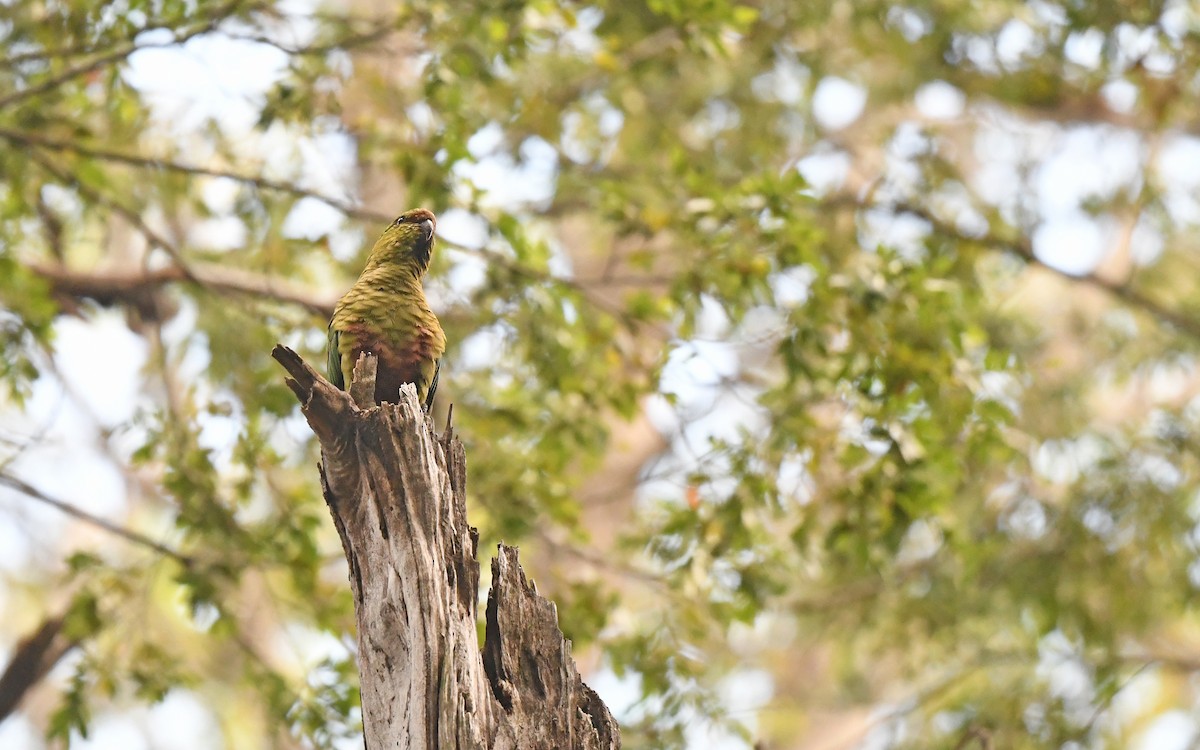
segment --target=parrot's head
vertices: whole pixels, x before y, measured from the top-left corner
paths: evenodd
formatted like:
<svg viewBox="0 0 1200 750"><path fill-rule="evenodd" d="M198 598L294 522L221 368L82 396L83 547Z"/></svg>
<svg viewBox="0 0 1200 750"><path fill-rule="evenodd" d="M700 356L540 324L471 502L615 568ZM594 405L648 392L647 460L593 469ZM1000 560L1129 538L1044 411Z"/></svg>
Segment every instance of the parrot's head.
<svg viewBox="0 0 1200 750"><path fill-rule="evenodd" d="M388 264L394 264L410 267L416 276L422 276L428 268L433 248L436 218L432 212L426 209L418 208L404 212L388 227L374 245L368 260L368 266Z"/></svg>

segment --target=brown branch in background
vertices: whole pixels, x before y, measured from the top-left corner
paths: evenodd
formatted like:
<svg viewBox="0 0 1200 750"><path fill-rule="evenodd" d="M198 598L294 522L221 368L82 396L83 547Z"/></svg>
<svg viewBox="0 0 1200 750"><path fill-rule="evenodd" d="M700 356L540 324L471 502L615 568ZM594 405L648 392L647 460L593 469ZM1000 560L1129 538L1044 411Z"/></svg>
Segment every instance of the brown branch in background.
<svg viewBox="0 0 1200 750"><path fill-rule="evenodd" d="M950 222L938 217L928 208L914 204L903 203L890 206L860 206L860 208L889 208L897 213L906 213L926 221L938 233L970 243L977 243L1019 258L1030 264L1046 269L1068 280L1102 290L1131 307L1142 311L1192 337L1200 339L1200 320L1170 308L1131 287L1127 282L1107 279L1094 274L1074 275L1053 266L1038 258L1034 252L1031 240L1024 233L1010 240L990 233L972 237L963 234Z"/></svg>
<svg viewBox="0 0 1200 750"><path fill-rule="evenodd" d="M118 40L112 40L112 44L101 44L81 43L52 49L44 48L21 53L16 53L0 58L0 67L11 68L24 63L51 59L64 61L72 57L111 51L115 46L117 41L128 44L132 41L128 38ZM177 42L172 41L167 43L141 45L138 49L159 47L173 45ZM147 28L137 33L143 33L154 29Z"/></svg>
<svg viewBox="0 0 1200 750"><path fill-rule="evenodd" d="M368 209L288 183L261 177L127 153L50 138L37 134L0 127L0 138L21 145L40 148L50 151L65 152L140 168L157 169L195 176L226 178L256 187L320 201L354 219L385 224L390 223L395 216ZM594 285L555 276L545 271L534 269L492 250L460 246L440 238L439 243L482 257L491 264L501 267L525 278L564 286L582 294L588 301L609 314L620 317L624 315L623 311L602 303L586 294L586 287ZM38 161L58 179L77 188L89 199L119 213L128 220L152 242L174 256L179 253L172 244L147 227L137 214L78 181L60 167L44 160Z"/></svg>
<svg viewBox="0 0 1200 750"><path fill-rule="evenodd" d="M172 559L189 568L195 564L195 559L164 545L139 532L120 526L65 502L49 496L25 482L19 479L6 474L0 474L0 485L6 486L29 498L50 506L63 513L140 546L145 547Z"/></svg>
<svg viewBox="0 0 1200 750"><path fill-rule="evenodd" d="M261 189L281 192L320 201L356 219L382 223L389 223L396 217L356 206L351 203L285 182L273 180L259 176L176 162L169 159L129 153L80 143L75 141L50 138L37 133L0 127L0 138L15 144L40 148L50 151L72 153L90 158L141 168L165 171L194 176L203 176L229 179Z"/></svg>
<svg viewBox="0 0 1200 750"><path fill-rule="evenodd" d="M150 242L166 251L188 274L187 280L204 283L182 259L179 249L148 227L137 213L80 182L60 167L36 155L38 148L50 151L69 153L144 169L159 169L187 175L226 178L256 187L320 201L356 220L386 224L394 219L393 215L375 211L285 182L244 174L81 144L74 141L49 138L40 134L0 127L0 139L32 148L36 159L58 179L77 188L87 198L120 214L144 235ZM668 337L671 333L664 328L631 318L624 309L598 298L588 290L610 285L619 286L632 281L628 279L601 282L583 281L557 276L545 270L532 268L499 252L483 247L475 248L462 246L440 239L441 244L481 257L491 265L505 269L520 277L560 287L575 292L585 302L620 321L632 330L650 328L659 336ZM328 309L313 310L327 316L333 308L331 304ZM290 300L301 304L314 309L300 300Z"/></svg>
<svg viewBox="0 0 1200 750"><path fill-rule="evenodd" d="M78 642L62 632L66 616L64 612L47 618L29 635L17 644L8 665L0 676L0 722L4 721L17 707L27 692L45 677L54 666Z"/></svg>
<svg viewBox="0 0 1200 750"><path fill-rule="evenodd" d="M216 13L198 26L176 34L175 38L167 45L139 45L132 41L114 50L109 51L86 62L78 64L27 88L18 90L0 98L0 110L31 97L46 93L69 81L125 59L144 46L172 46L182 44L194 37L210 32L239 9L245 0L232 0L217 9Z"/></svg>
<svg viewBox="0 0 1200 750"><path fill-rule="evenodd" d="M1112 280L1093 274L1078 275L1069 273L1045 262L1036 255L1028 235L1019 234L1012 238L1002 237L992 232L979 235L965 234L951 221L940 217L927 207L912 202L874 203L843 195L823 200L819 206L823 209L861 211L871 209L889 211L896 215L908 214L928 223L934 232L957 242L976 244L1020 259L1026 263L1047 270L1064 279L1101 290L1130 307L1139 310L1193 338L1200 339L1200 319L1172 309L1134 288L1125 280Z"/></svg>
<svg viewBox="0 0 1200 750"><path fill-rule="evenodd" d="M160 169L199 176L223 177L257 187L321 201L355 219L384 223L392 220L390 215L355 206L347 202L287 183L249 175L98 148L0 127L0 138L20 144L67 152L142 168ZM948 221L938 218L927 208L913 204L898 204L891 207L896 213L907 213L927 221L938 232L967 241L980 243L1015 256L1069 280L1093 286L1193 337L1200 338L1200 320L1172 310L1126 284L1094 275L1072 275L1037 258L1027 237L1009 241L994 235L974 237L964 235ZM297 290L232 270L188 275L169 269L135 276L73 276L89 290L77 296L89 296L105 305L106 286L117 285L119 292L133 292L136 288L186 280L221 291L261 295L281 301L300 305L326 318L332 313L332 304L313 300ZM587 302L629 324L623 311L596 300L587 289L632 283L636 279L606 279L602 281L580 281L558 277L527 267L512 259L483 248L451 247L478 255L523 277L564 286L577 292ZM134 224L150 241L178 259L178 250L146 225L137 214L77 182L55 165L41 161L58 178L75 185L90 198L119 213ZM848 205L857 210L868 208L887 208L854 201ZM70 287L68 278L52 279L57 286ZM51 275L46 267L34 270L45 278ZM847 201L833 200L826 205L847 206Z"/></svg>
<svg viewBox="0 0 1200 750"><path fill-rule="evenodd" d="M287 182L215 168L177 162L167 159L123 152L80 143L75 141L50 138L37 133L17 130L0 126L0 138L15 144L58 152L71 153L86 157L140 168L173 172L186 175L225 178L260 189L284 193L302 198L309 198L322 202L352 218L363 221L387 224L394 220L394 215L373 210ZM545 280L568 281L522 265L514 260L485 249L462 246L439 239L440 243L463 251L481 255L490 262L498 264L521 275ZM55 176L72 185L78 185L77 181L69 177L60 177L62 168L54 167L60 173ZM624 279L612 283L625 283Z"/></svg>
<svg viewBox="0 0 1200 750"><path fill-rule="evenodd" d="M156 270L145 270L137 274L81 274L58 267L31 265L33 272L50 282L52 291L61 296L90 298L105 306L121 302L131 304L152 319L159 317L155 312L161 308L153 294L165 284L179 282L191 283L214 291L250 295L299 305L326 319L332 315L334 300L322 301L314 300L312 295L290 285L236 269L215 266L197 267L186 261L180 248L147 225L138 213L78 180L74 175L45 158L36 148L30 152L36 161L55 178L78 189L85 198L120 215L142 234L152 246L160 248L172 258L174 266Z"/></svg>
<svg viewBox="0 0 1200 750"><path fill-rule="evenodd" d="M188 277L177 267L129 273L98 272L85 273L55 266L34 264L29 267L32 272L49 283L51 291L55 296L72 300L89 299L106 308L120 304L137 305L139 300L158 291L165 286L176 283L193 283L212 292L244 295L258 299L297 305L323 318L330 318L336 299L319 299L311 292L295 285L268 277L227 267L198 264L191 265L192 277Z"/></svg>
<svg viewBox="0 0 1200 750"><path fill-rule="evenodd" d="M323 55L335 50L357 49L361 46L367 45L385 38L395 32L400 19L394 19L390 23L359 32L353 32L329 42L304 46L292 46L262 34L243 34L228 32L223 34L232 39L267 45L293 56L316 56ZM418 51L415 47L409 51L412 55Z"/></svg>
<svg viewBox="0 0 1200 750"><path fill-rule="evenodd" d="M286 182L214 168L176 162L169 159L133 154L79 143L74 141L49 138L40 134L0 127L0 138L16 144L40 148L51 151L64 152L139 168L168 171L188 175L230 179L260 189L269 190L320 201L354 219L385 224L394 220L394 215L366 209L348 202ZM480 255L489 261L523 276L544 280L571 282L525 266L512 259L486 249L459 246L440 238L439 242L463 251ZM61 168L53 167L59 173L54 176L78 187L77 181L63 174Z"/></svg>
<svg viewBox="0 0 1200 750"><path fill-rule="evenodd" d="M152 247L157 247L169 255L179 271L189 281L197 281L178 247L153 229L142 218L140 213L117 201L106 196L91 186L86 184L75 175L53 163L37 150L30 151L31 158L57 179L65 184L74 186L84 197L97 205L105 207L122 217L141 233Z"/></svg>
<svg viewBox="0 0 1200 750"><path fill-rule="evenodd" d="M168 283L185 280L178 269L170 268L157 271L118 275L102 272L92 274L78 273L62 267L51 267L33 264L28 269L48 282L50 292L64 313L82 317L81 302L91 300L103 308L121 306L132 312L140 322L173 317L178 308L163 295L163 287Z"/></svg>

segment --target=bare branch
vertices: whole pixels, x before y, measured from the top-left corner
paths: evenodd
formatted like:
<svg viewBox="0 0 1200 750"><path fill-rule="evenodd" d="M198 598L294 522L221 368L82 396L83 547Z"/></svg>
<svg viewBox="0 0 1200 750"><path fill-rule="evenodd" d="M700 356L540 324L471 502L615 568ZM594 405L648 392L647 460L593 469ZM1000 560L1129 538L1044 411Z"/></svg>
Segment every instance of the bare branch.
<svg viewBox="0 0 1200 750"><path fill-rule="evenodd" d="M1131 307L1136 308L1194 338L1200 339L1200 320L1172 309L1133 288L1127 282L1107 279L1094 274L1074 275L1045 262L1034 253L1031 240L1024 234L1008 239L989 233L976 237L964 235L952 223L940 218L927 208L916 204L902 203L890 207L898 213L908 213L929 223L936 232L947 236L960 238L965 242L974 242L1017 257L1032 265L1044 268L1066 279L1102 290Z"/></svg>
<svg viewBox="0 0 1200 750"><path fill-rule="evenodd" d="M0 127L0 138L19 145L39 147L48 151L65 152L141 168L169 171L188 175L227 178L262 189L285 193L302 198L310 198L322 202L352 218L365 221L387 224L394 219L393 215L367 209L349 202L300 187L291 183L214 168L176 162L168 159L128 153L72 141L51 138L35 133ZM483 248L474 248L453 244L441 238L440 242L459 250L481 256L489 262L524 277L566 285L580 292L593 283L580 283L531 268L499 253ZM90 191L89 199L98 194L85 186L79 186L78 181L53 164L48 167L58 179ZM126 215L132 212L100 195L100 202ZM147 237L157 244L169 244L152 232ZM625 283L627 279L621 279L613 283ZM610 313L617 314L616 310L608 309Z"/></svg>
<svg viewBox="0 0 1200 750"><path fill-rule="evenodd" d="M189 281L197 281L179 249L175 244L158 233L148 225L137 211L103 194L46 158L35 149L30 156L47 171L64 183L75 186L83 196L98 205L106 207L121 216L143 235L151 245L164 251L170 256L179 272Z"/></svg>
<svg viewBox="0 0 1200 750"><path fill-rule="evenodd" d="M16 144L39 147L51 151L72 153L91 158L137 167L197 176L226 178L261 189L287 193L299 197L311 198L322 202L354 218L366 221L390 223L394 216L361 208L349 202L299 187L291 183L268 179L260 176L177 162L168 159L124 152L78 142L47 137L37 133L0 127L0 137Z"/></svg>
<svg viewBox="0 0 1200 750"><path fill-rule="evenodd" d="M820 203L823 209L837 209L858 211L872 209L891 211L896 214L908 214L927 222L937 234L965 243L972 243L1016 257L1028 264L1045 269L1065 279L1101 290L1130 307L1139 310L1193 338L1200 339L1200 320L1175 310L1135 289L1125 280L1109 279L1093 273L1081 275L1072 274L1047 263L1036 255L1029 237L1025 234L1015 234L1010 238L991 232L978 235L963 233L952 221L939 217L931 208L910 202L882 203L877 204L841 194Z"/></svg>
<svg viewBox="0 0 1200 750"><path fill-rule="evenodd" d="M225 32L225 35L233 39L267 45L293 56L309 56L322 55L334 50L355 49L383 39L394 33L402 18L397 18L386 24L372 27L365 31L351 33L324 43L301 46L292 46L263 34L242 34ZM418 50L414 48L410 53L414 53Z"/></svg>
<svg viewBox="0 0 1200 750"><path fill-rule="evenodd" d="M330 318L336 300L318 297L315 293L284 281L234 268L194 263L190 268L192 274L190 278L176 267L130 273L97 272L84 273L57 266L32 264L28 267L33 273L47 281L55 295L76 299L90 299L105 307L121 303L137 304L139 299L168 285L181 282L192 283L216 293L228 293L300 306L323 318Z"/></svg>
<svg viewBox="0 0 1200 750"><path fill-rule="evenodd" d="M355 219L380 223L390 223L394 217L286 183L263 178L83 145L70 141L55 140L35 134L0 127L0 137L15 143L56 151L67 152L142 168L163 169L185 174L228 178L260 188L318 200ZM632 317L620 306L611 303L591 292L607 285L557 276L545 270L532 268L502 253L483 247L468 247L454 244L442 239L440 243L483 258L491 265L503 268L520 277L555 286L576 293L581 301L618 320L630 330L648 331L662 338L668 338L672 333L664 326L640 321ZM137 212L83 184L68 172L38 155L36 148L32 151L36 160L57 179L77 187L86 198L121 215L143 234L150 243L162 249L172 257L187 280L200 284L205 282L184 259L179 248L146 225ZM305 305L328 317L332 310L332 305L318 309ZM633 280L620 278L613 285L622 285ZM291 300L304 305L304 300Z"/></svg>
<svg viewBox="0 0 1200 750"><path fill-rule="evenodd" d="M50 506L70 516L122 538L134 544L145 547L172 559L189 568L195 564L195 560L191 557L155 541L141 533L118 525L70 504L49 496L20 479L7 474L0 474L0 484L8 487L29 498Z"/></svg>
<svg viewBox="0 0 1200 750"><path fill-rule="evenodd" d="M72 67L39 83L24 89L18 90L0 98L0 110L26 99L48 92L71 80L107 66L121 61L140 49L151 46L172 46L182 44L192 38L211 31L227 18L238 10L245 0L232 0L224 5L219 7L214 15L199 25L185 31L177 32L173 41L165 45L139 45L132 41L116 49L111 50L88 61Z"/></svg>
<svg viewBox="0 0 1200 750"><path fill-rule="evenodd" d="M51 669L76 643L75 639L64 635L63 630L66 614L62 613L47 618L29 635L18 644L6 668L0 676L0 723L15 710L26 693L43 678Z"/></svg>

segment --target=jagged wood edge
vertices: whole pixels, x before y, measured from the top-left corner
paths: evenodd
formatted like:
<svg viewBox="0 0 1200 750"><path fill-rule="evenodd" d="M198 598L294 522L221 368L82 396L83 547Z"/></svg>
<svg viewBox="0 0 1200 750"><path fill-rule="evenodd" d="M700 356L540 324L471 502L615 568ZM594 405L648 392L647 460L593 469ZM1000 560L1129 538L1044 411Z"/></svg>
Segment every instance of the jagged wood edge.
<svg viewBox="0 0 1200 750"><path fill-rule="evenodd" d="M516 549L502 544L492 562L493 583L489 592L485 626L486 640L481 653L476 639L459 638L439 674L436 717L429 715L423 745L405 744L409 747L576 748L611 750L620 747L619 727L599 697L582 681L558 625L555 605L539 595L521 569ZM322 447L321 477L323 490L349 562L357 620L363 594L363 561L355 554L357 529L366 529L363 503L352 506L342 498L358 496L364 478L356 460L364 428L382 438L382 433L365 427L372 421L417 437L435 449L436 466L444 472L450 493L449 528L467 531L449 535L450 548L442 566L454 595L450 605L465 608L458 615L476 621L479 574L477 559L478 532L466 524L466 485L465 450L449 426L441 437L434 435L432 422L423 415L411 385L401 390L400 403L360 409L350 395L333 386L289 348L277 345L271 354L292 376L286 380ZM374 379L374 357L364 357L356 363L351 393L374 393ZM385 521L389 512L376 493L371 509L379 521L378 532L386 542L390 534ZM364 691L364 733L371 748L373 737L392 743L366 726L380 717L368 717ZM465 694L457 696L446 693L447 683L456 683ZM420 519L397 516L412 525L408 532L420 527ZM401 476L400 488L409 490L410 478ZM486 692L478 690L480 673L486 679ZM470 724L482 719L484 726ZM452 675L445 669L458 667Z"/></svg>

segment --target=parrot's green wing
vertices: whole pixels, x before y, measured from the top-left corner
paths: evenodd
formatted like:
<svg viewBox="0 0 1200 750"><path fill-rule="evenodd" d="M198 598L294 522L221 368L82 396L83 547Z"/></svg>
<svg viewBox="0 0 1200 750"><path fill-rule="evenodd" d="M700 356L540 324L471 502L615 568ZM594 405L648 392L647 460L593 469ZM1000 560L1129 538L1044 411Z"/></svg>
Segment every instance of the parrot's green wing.
<svg viewBox="0 0 1200 750"><path fill-rule="evenodd" d="M423 406L424 413L428 414L432 406L436 392L440 373L440 359L435 361L435 368L434 373L431 379Z"/></svg>
<svg viewBox="0 0 1200 750"><path fill-rule="evenodd" d="M331 320L328 331L327 369L328 368L329 381L339 389L345 390L345 386L343 374L341 366L341 355L339 349L339 332L334 328Z"/></svg>

